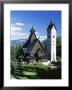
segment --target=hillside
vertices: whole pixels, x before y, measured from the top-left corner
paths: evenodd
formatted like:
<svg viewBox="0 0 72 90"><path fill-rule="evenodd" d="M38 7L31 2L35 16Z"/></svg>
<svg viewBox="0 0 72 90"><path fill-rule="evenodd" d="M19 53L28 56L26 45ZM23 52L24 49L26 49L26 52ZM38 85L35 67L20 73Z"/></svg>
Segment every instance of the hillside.
<svg viewBox="0 0 72 90"><path fill-rule="evenodd" d="M22 45L26 42L26 39L21 39L17 40L11 40L11 46Z"/></svg>

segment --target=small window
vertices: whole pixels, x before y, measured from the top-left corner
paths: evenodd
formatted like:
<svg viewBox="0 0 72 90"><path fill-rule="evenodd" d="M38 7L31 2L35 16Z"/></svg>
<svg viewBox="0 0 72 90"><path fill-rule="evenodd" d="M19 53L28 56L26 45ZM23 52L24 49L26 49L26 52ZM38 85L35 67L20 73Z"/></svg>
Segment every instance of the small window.
<svg viewBox="0 0 72 90"><path fill-rule="evenodd" d="M53 38L55 37L54 35Z"/></svg>

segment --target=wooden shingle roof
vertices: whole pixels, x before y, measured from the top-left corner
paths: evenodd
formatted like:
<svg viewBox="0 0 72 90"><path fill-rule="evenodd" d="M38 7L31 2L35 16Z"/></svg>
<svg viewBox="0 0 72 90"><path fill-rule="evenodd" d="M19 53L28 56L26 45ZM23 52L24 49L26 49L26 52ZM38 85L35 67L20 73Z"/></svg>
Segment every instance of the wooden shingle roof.
<svg viewBox="0 0 72 90"><path fill-rule="evenodd" d="M47 30L51 30L54 25L55 29L56 29L56 28L55 24L51 21L47 29Z"/></svg>
<svg viewBox="0 0 72 90"><path fill-rule="evenodd" d="M28 40L26 42L23 46L22 48L27 48L28 53L30 53L34 46L35 46L35 45L38 40L38 42L43 50L43 48L40 42L37 38L35 34L35 30L33 29L33 26L30 32L31 32L29 37ZM31 38L33 34L35 35L36 38L33 40L33 42L31 42ZM43 51L44 51L44 50Z"/></svg>

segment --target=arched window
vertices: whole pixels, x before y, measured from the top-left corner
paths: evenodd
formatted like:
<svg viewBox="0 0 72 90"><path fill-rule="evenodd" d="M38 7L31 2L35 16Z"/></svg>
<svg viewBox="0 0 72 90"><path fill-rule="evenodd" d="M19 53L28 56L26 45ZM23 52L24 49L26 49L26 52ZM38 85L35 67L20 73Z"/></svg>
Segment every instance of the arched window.
<svg viewBox="0 0 72 90"><path fill-rule="evenodd" d="M55 37L54 35L53 38Z"/></svg>

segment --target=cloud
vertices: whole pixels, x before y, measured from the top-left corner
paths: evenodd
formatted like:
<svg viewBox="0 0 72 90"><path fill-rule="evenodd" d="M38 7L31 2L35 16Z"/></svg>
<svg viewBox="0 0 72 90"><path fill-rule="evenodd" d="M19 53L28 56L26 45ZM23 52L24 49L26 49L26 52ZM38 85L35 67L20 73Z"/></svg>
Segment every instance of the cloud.
<svg viewBox="0 0 72 90"><path fill-rule="evenodd" d="M11 24L11 38L12 40L21 39L27 39L29 36L30 32L28 32L32 27L32 25L30 24L25 24L16 22L16 23ZM40 35L42 34L38 32L35 32L35 33L37 37L37 39L38 37L40 41L42 41L46 39L48 37L44 35ZM24 27L21 26L25 25L24 26Z"/></svg>
<svg viewBox="0 0 72 90"><path fill-rule="evenodd" d="M17 31L21 31L23 29L20 27L14 26L12 27L11 25L11 31L15 31L13 32Z"/></svg>
<svg viewBox="0 0 72 90"><path fill-rule="evenodd" d="M15 40L16 39L27 39L29 35L28 34L28 33L16 32L17 33L13 32L11 34L12 37L10 38Z"/></svg>
<svg viewBox="0 0 72 90"><path fill-rule="evenodd" d="M42 41L46 39L48 37L44 35L45 36L41 35L40 34L39 32L35 32L36 35L39 40Z"/></svg>
<svg viewBox="0 0 72 90"><path fill-rule="evenodd" d="M40 34L39 32L35 32L35 33L38 37Z"/></svg>
<svg viewBox="0 0 72 90"><path fill-rule="evenodd" d="M25 24L20 22L16 22L15 25L20 26L24 26Z"/></svg>
<svg viewBox="0 0 72 90"><path fill-rule="evenodd" d="M23 28L21 23L13 23L15 24L11 24L11 38L12 40L21 39L27 39L29 35L28 34L30 33L23 32Z"/></svg>
<svg viewBox="0 0 72 90"><path fill-rule="evenodd" d="M39 39L41 41L45 40L47 37L48 36L40 36Z"/></svg>

